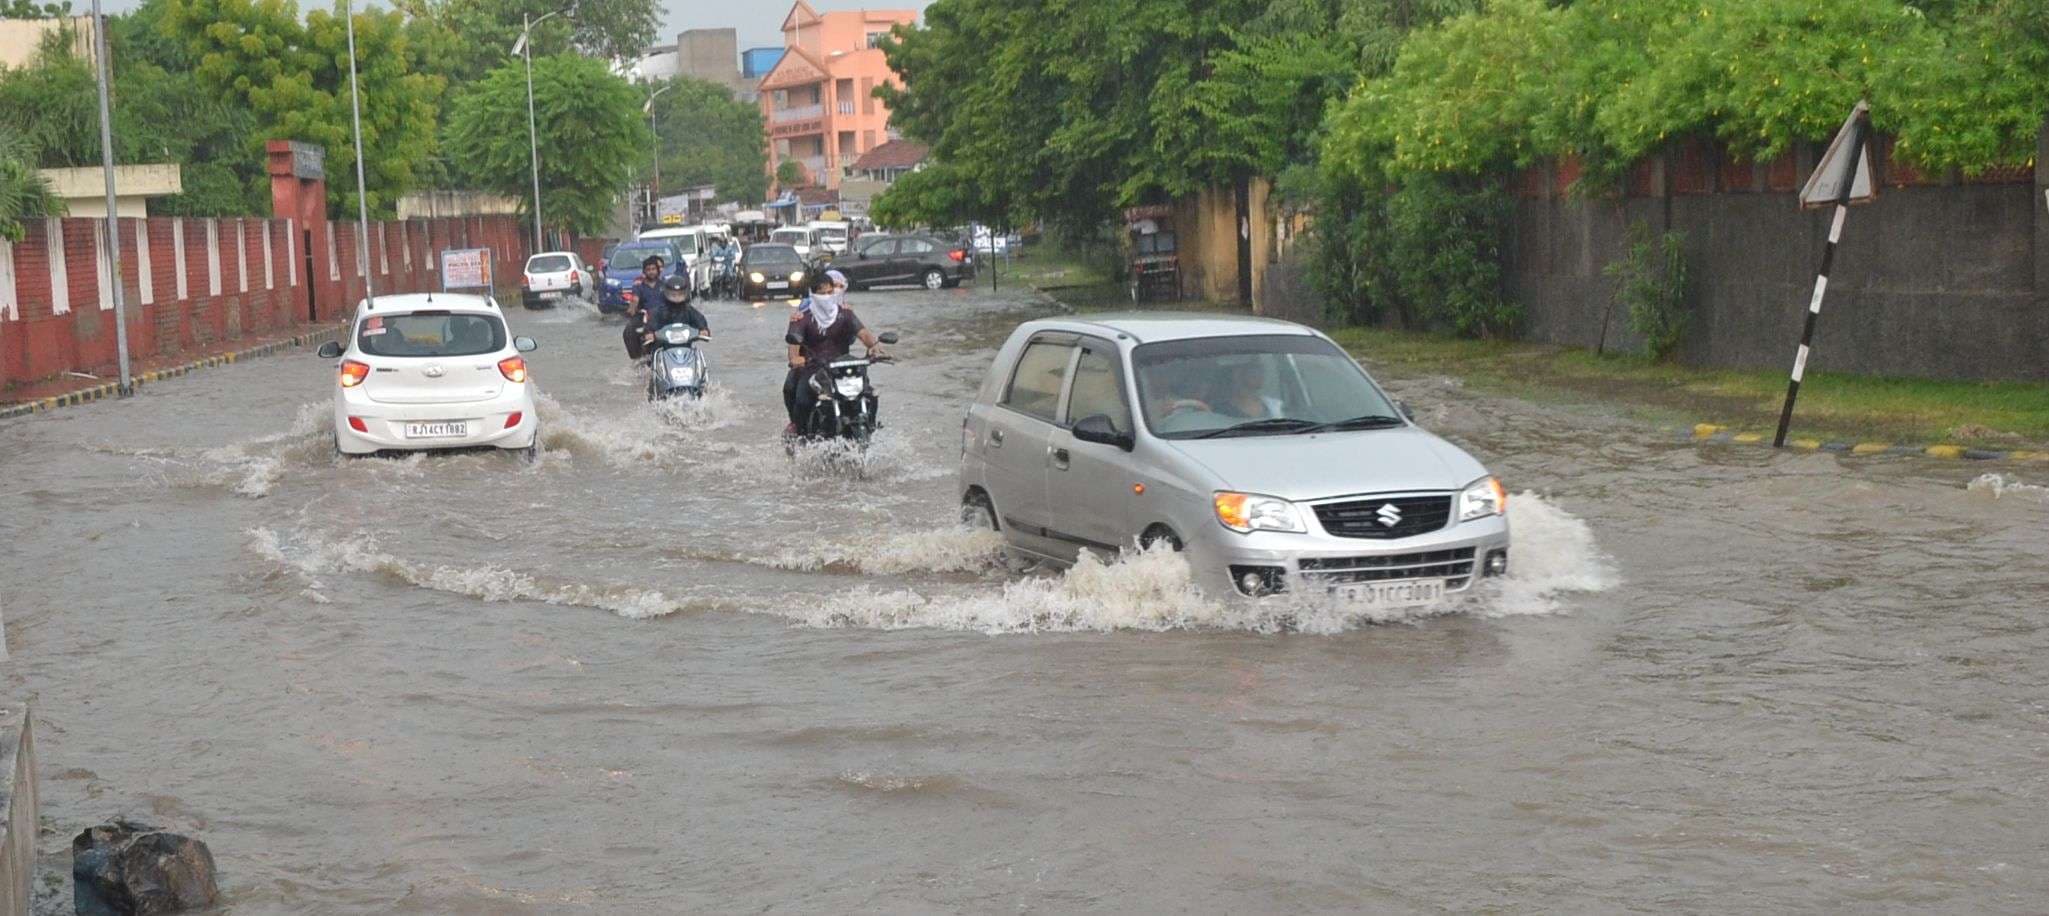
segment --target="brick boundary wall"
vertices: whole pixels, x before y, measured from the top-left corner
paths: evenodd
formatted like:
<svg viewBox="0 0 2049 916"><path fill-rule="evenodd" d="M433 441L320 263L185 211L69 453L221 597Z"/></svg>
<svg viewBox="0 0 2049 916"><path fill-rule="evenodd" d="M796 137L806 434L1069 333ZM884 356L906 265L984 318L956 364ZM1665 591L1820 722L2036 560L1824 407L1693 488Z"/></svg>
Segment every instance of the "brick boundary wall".
<svg viewBox="0 0 2049 916"><path fill-rule="evenodd" d="M120 266L131 358L172 357L191 350L210 350L245 337L271 336L342 319L362 296L355 222L327 221L324 236L285 218L153 218L120 220ZM0 242L0 403L11 388L83 372L111 381L119 364L103 219L53 218L32 221L22 242ZM502 286L516 282L528 254L526 233L518 217L504 215L375 222L369 228L371 278L379 295L439 289L439 251L450 248L490 247L495 277ZM602 251L602 240L577 240L577 251ZM334 242L332 263L326 246L307 243L324 237Z"/></svg>

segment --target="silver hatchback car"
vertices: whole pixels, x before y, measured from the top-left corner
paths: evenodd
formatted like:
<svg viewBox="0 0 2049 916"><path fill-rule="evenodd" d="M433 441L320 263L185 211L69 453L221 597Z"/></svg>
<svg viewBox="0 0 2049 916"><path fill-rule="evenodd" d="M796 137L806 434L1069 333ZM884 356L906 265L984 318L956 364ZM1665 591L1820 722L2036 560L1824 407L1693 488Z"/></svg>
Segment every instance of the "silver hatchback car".
<svg viewBox="0 0 2049 916"><path fill-rule="evenodd" d="M1186 551L1199 587L1212 594L1334 591L1376 608L1429 604L1507 570L1509 542L1505 488L1465 451L1422 429L1337 344L1310 328L1273 319L1151 312L1049 319L1022 324L1003 346L964 421L960 483L965 521L999 530L1012 550L1032 558L1070 564L1085 549L1113 556L1128 548L1163 543Z"/></svg>

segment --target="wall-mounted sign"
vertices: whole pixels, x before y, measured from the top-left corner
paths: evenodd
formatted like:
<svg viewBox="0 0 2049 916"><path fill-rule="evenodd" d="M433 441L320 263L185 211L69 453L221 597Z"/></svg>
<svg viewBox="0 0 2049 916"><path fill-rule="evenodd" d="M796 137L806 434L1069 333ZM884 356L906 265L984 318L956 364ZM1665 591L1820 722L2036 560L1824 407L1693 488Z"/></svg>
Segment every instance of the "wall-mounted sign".
<svg viewBox="0 0 2049 916"><path fill-rule="evenodd" d="M483 289L488 290L493 287L490 252L488 248L470 249L448 249L441 252L441 272L443 290Z"/></svg>

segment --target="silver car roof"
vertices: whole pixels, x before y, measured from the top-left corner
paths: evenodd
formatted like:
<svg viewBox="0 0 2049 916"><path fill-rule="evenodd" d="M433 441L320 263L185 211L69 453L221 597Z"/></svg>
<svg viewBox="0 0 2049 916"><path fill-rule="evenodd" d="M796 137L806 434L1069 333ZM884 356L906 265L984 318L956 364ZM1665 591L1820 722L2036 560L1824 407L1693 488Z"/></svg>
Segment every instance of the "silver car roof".
<svg viewBox="0 0 2049 916"><path fill-rule="evenodd" d="M367 313L397 313L428 309L497 314L501 312L493 299L483 296L464 293L410 293L381 295L375 298L376 308L371 310L369 301L360 302L357 312L358 318Z"/></svg>
<svg viewBox="0 0 2049 916"><path fill-rule="evenodd" d="M1147 311L1128 311L1049 319L1029 324L1034 331L1063 329L1121 333L1141 343L1198 338L1276 334L1316 336L1315 330L1296 323L1265 317L1194 312Z"/></svg>

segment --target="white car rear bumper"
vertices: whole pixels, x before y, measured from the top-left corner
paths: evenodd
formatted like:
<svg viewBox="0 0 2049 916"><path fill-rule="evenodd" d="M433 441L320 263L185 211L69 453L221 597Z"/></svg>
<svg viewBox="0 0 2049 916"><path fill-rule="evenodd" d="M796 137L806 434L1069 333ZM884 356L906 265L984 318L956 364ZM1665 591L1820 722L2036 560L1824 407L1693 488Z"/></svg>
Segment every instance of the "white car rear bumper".
<svg viewBox="0 0 2049 916"><path fill-rule="evenodd" d="M365 454L387 450L414 451L490 447L521 450L533 445L538 431L538 420L528 384L508 384L499 396L490 400L444 404L392 404L376 402L355 390L342 390L335 402L334 425L338 448L345 454ZM423 438L407 436L407 423L467 423L466 435ZM362 429L355 428L350 419L360 422Z"/></svg>

